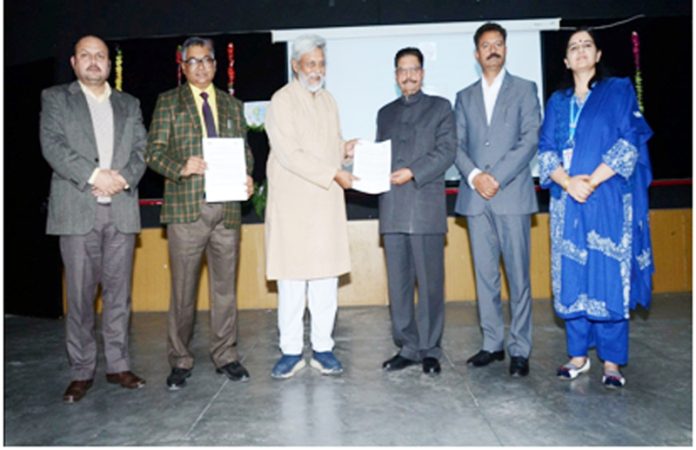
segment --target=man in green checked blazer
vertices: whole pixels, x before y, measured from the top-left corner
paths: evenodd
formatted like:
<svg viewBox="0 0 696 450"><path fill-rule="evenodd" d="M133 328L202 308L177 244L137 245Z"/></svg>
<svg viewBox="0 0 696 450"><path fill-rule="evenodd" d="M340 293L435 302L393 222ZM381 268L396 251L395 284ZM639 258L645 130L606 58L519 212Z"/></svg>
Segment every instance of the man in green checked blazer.
<svg viewBox="0 0 696 450"><path fill-rule="evenodd" d="M181 68L188 82L178 88L162 93L158 98L149 133L145 158L149 167L165 177L165 192L160 221L167 224L171 277L171 296L168 321L168 357L172 370L167 379L169 390L177 390L184 386L192 371L194 359L188 347L192 333L202 254L205 250L209 269L211 329L210 352L218 373L223 373L233 381L248 380L249 374L241 363L236 349L237 329L236 278L241 220L240 202L206 203L204 187L206 163L202 156L202 139L206 137L240 137L246 139L246 126L242 102L211 84L217 68L211 39L192 37L183 42ZM246 162L248 175L253 170L253 158L246 143ZM252 179L247 175L247 190L250 196L253 189Z"/></svg>

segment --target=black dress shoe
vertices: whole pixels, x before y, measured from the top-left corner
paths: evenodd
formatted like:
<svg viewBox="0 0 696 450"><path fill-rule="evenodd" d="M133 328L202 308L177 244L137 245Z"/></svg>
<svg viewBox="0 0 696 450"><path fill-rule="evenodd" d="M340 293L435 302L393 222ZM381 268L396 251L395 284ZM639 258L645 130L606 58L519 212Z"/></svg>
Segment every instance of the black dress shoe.
<svg viewBox="0 0 696 450"><path fill-rule="evenodd" d="M521 377L529 375L529 368L528 359L523 357L515 356L511 357L510 367L509 371L511 376L516 377Z"/></svg>
<svg viewBox="0 0 696 450"><path fill-rule="evenodd" d="M240 362L234 361L216 369L216 373L224 373L230 380L235 381L247 381L250 377L249 373Z"/></svg>
<svg viewBox="0 0 696 450"><path fill-rule="evenodd" d="M438 359L433 357L425 357L422 361L423 372L427 374L439 374L441 371L441 367Z"/></svg>
<svg viewBox="0 0 696 450"><path fill-rule="evenodd" d="M387 371L392 371L401 370L409 366L417 364L419 362L400 356L402 355L398 354L383 363L382 367Z"/></svg>
<svg viewBox="0 0 696 450"><path fill-rule="evenodd" d="M179 368L175 367L176 368L172 368L170 375L166 378L166 383L170 391L174 391L178 390L182 388L186 385L186 378L191 376L192 369Z"/></svg>
<svg viewBox="0 0 696 450"><path fill-rule="evenodd" d="M485 366L496 360L500 361L504 360L505 354L504 350L497 351L493 352L489 352L481 349L478 353L471 357L467 360L467 364L471 363L476 367L480 367Z"/></svg>

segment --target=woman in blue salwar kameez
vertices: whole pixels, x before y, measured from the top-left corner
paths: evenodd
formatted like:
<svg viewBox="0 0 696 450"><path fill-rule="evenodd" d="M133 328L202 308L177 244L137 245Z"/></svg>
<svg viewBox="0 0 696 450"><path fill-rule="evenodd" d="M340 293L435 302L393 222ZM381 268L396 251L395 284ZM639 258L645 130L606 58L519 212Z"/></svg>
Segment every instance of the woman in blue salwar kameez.
<svg viewBox="0 0 696 450"><path fill-rule="evenodd" d="M590 30L578 30L569 37L564 62L572 74L573 87L555 92L548 101L539 142L540 185L550 190L551 275L555 312L565 321L569 361L556 371L560 378L573 379L590 368L589 349L594 347L604 366L602 382L608 388L622 387L626 381L619 368L628 363L628 328L630 311L639 304L648 309L651 299L653 261L651 248L647 191L652 177L646 141L653 135L639 109L631 82L626 78L599 78L597 68L602 55Z"/></svg>

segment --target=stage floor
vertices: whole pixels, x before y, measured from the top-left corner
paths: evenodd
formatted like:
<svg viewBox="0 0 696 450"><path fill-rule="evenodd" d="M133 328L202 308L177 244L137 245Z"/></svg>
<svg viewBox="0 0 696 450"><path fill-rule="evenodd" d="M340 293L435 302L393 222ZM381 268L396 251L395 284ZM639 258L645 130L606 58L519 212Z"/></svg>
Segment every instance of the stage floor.
<svg viewBox="0 0 696 450"><path fill-rule="evenodd" d="M246 383L232 382L215 372L208 354L208 314L199 312L192 348L198 361L185 389L169 393L164 382L169 370L166 358L166 313L137 313L132 316L131 351L133 371L147 379L147 387L135 392L106 383L101 355L94 385L82 402L65 406L61 397L70 380L64 345L64 321L8 316L4 319L4 440L6 445L204 445L213 446L346 445L553 446L609 445L692 445L692 299L690 294L655 295L651 312L639 311L631 320L629 365L622 370L628 381L623 391L609 391L601 386L601 365L592 351L592 370L569 383L555 378L555 368L566 361L564 331L548 300L534 301L534 344L528 378L514 379L508 375L509 358L483 368L472 368L464 362L480 348L481 340L475 303L447 303L442 375L428 377L416 366L394 374L381 371L381 363L397 352L391 339L389 313L386 307L340 308L335 331L336 353L346 369L341 377L327 377L308 367L291 379L280 381L270 378L270 370L279 356L275 310L240 311L238 347L252 378Z"/></svg>

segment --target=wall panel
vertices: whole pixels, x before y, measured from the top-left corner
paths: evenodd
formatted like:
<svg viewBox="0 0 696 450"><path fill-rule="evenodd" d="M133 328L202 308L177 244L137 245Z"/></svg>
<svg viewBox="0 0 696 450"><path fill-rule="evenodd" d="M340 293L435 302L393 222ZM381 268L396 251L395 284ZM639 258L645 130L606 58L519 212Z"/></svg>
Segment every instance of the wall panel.
<svg viewBox="0 0 696 450"><path fill-rule="evenodd" d="M656 271L654 277L654 292L689 292L692 288L692 209L651 210L651 221ZM340 279L339 302L340 306L377 305L388 305L385 260L378 232L378 222L374 220L349 221L349 234L353 271ZM169 303L169 276L167 247L164 228L144 229L139 237L134 266L133 311L166 311ZM240 263L238 273L238 300L240 309L276 308L275 283L265 281L265 262L262 224L243 225ZM451 301L470 301L475 299L474 278L465 219L450 217L445 255L446 277L446 300ZM532 224L531 276L532 294L535 299L545 299L551 297L548 214L536 214ZM198 309L209 308L207 270L204 266L200 277ZM507 298L507 288L503 277L504 298Z"/></svg>

